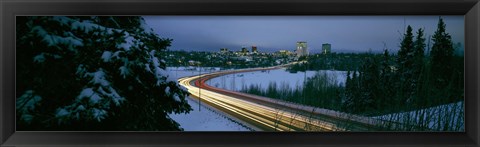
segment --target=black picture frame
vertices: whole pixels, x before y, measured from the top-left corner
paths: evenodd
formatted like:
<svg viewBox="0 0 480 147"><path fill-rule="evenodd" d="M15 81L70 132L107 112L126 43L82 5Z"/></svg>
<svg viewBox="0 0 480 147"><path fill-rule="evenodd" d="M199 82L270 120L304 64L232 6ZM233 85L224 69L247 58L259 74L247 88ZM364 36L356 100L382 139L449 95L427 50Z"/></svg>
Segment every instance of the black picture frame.
<svg viewBox="0 0 480 147"><path fill-rule="evenodd" d="M9 146L38 146L95 145L100 146L109 145L138 146L143 145L166 146L350 146L354 145L365 146L470 146L480 146L479 112L480 108L479 93L478 62L480 42L480 7L479 0L227 0L85 0L1 0L0 5L1 16L0 43L0 134L0 145ZM465 15L465 111L465 132L449 133L419 133L397 132L393 133L383 132L360 133L336 132L317 133L313 132L281 132L277 133L269 132L15 132L15 19L16 15Z"/></svg>

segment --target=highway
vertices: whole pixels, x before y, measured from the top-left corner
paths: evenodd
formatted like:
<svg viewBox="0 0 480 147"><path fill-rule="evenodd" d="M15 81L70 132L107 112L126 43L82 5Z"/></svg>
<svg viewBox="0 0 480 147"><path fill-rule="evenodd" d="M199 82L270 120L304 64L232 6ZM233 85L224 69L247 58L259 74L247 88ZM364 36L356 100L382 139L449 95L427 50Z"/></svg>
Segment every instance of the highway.
<svg viewBox="0 0 480 147"><path fill-rule="evenodd" d="M274 99L221 89L205 84L206 81L212 78L228 74L244 72L249 72L261 70L269 70L281 68L287 65L273 67L223 71L196 76L186 77L179 79L179 84L187 88L193 98L200 99L201 103L214 108L231 117L244 123L257 131L371 131L380 130L376 127L379 122L370 118L364 117L318 108L311 107Z"/></svg>

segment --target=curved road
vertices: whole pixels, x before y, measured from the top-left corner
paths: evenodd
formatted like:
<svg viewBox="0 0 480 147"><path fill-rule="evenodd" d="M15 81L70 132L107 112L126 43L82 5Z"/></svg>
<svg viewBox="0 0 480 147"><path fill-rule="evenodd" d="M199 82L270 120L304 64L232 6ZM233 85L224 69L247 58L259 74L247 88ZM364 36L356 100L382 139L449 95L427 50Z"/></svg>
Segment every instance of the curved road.
<svg viewBox="0 0 480 147"><path fill-rule="evenodd" d="M231 116L242 122L248 123L254 130L273 131L368 131L379 130L380 128L376 127L379 122L370 118L353 115L319 108L310 107L264 97L226 90L210 86L204 83L209 79L223 75L244 72L248 72L262 70L269 70L281 68L288 65L286 65L264 68L257 68L227 71L223 71L195 76L187 77L179 79L180 85L185 86L194 98L200 98L201 103L206 104L221 111L226 114Z"/></svg>

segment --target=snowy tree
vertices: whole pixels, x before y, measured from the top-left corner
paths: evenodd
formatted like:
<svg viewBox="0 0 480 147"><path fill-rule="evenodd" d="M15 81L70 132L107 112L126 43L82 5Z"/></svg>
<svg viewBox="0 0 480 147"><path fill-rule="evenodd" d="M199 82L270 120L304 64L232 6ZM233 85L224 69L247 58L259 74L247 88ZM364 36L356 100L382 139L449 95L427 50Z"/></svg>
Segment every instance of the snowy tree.
<svg viewBox="0 0 480 147"><path fill-rule="evenodd" d="M165 69L166 65L162 59L158 58L160 53L170 45L171 40L161 38L148 27L142 17L92 17L88 16L76 17L48 16L44 17L17 17L17 88L17 98L16 102L17 114L17 130L169 130L181 130L178 123L169 118L168 113L188 113L191 109L185 99L189 92L178 84L175 77L170 76Z"/></svg>

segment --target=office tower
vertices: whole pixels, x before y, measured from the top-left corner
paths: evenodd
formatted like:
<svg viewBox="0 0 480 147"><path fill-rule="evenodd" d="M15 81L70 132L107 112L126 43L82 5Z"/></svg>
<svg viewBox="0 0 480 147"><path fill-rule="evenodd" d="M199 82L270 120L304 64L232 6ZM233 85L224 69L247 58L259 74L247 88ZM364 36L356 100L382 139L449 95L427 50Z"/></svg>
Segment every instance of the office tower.
<svg viewBox="0 0 480 147"><path fill-rule="evenodd" d="M322 54L327 54L331 53L331 44L327 43L323 44L322 45Z"/></svg>
<svg viewBox="0 0 480 147"><path fill-rule="evenodd" d="M256 46L252 46L252 51L253 53L257 53L257 47Z"/></svg>
<svg viewBox="0 0 480 147"><path fill-rule="evenodd" d="M297 57L305 56L309 54L308 51L307 46L307 42L302 41L298 41L300 42L297 42L297 48L295 52L297 55Z"/></svg>

